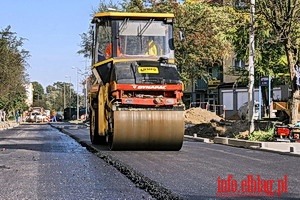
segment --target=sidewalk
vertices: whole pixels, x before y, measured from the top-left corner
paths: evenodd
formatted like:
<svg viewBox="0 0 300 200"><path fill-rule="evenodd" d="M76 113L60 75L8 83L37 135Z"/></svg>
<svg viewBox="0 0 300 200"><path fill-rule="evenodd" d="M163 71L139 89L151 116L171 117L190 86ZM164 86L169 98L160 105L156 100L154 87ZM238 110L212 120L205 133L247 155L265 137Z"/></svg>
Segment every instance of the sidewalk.
<svg viewBox="0 0 300 200"><path fill-rule="evenodd" d="M247 148L250 149L274 152L282 154L297 156L300 156L300 143L296 143L276 142L261 142L244 140L231 138L220 137L216 137L212 140L211 140L207 138L203 138L195 136L185 135L185 138L188 138L203 142L227 145L237 147Z"/></svg>
<svg viewBox="0 0 300 200"><path fill-rule="evenodd" d="M4 130L18 126L19 124L14 121L8 121L4 122L0 122L0 131L3 130Z"/></svg>

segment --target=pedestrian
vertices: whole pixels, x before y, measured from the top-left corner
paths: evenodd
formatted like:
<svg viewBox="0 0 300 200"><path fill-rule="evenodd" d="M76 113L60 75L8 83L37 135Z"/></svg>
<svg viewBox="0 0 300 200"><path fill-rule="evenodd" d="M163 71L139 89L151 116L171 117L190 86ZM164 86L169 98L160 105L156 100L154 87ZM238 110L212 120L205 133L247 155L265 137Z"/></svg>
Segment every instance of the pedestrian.
<svg viewBox="0 0 300 200"><path fill-rule="evenodd" d="M6 111L4 110L2 114L3 116L3 120L5 123L6 119Z"/></svg>
<svg viewBox="0 0 300 200"><path fill-rule="evenodd" d="M52 122L57 122L56 115L56 111L54 109L52 112Z"/></svg>
<svg viewBox="0 0 300 200"><path fill-rule="evenodd" d="M19 111L17 110L15 114L16 122L17 123L19 123Z"/></svg>
<svg viewBox="0 0 300 200"><path fill-rule="evenodd" d="M4 111L0 110L0 122L3 121L4 121L3 116L3 112Z"/></svg>

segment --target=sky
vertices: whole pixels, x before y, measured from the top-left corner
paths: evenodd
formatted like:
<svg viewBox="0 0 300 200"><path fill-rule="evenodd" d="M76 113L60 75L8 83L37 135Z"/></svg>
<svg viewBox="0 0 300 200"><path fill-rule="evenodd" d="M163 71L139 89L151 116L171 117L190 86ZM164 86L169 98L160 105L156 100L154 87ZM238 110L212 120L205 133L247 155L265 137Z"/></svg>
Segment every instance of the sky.
<svg viewBox="0 0 300 200"><path fill-rule="evenodd" d="M11 32L15 32L18 38L27 38L24 42L23 48L29 51L31 56L27 60L28 64L27 71L31 82L36 81L45 87L59 81L62 82L72 82L75 92L77 89L77 70L85 73L85 69L90 69L90 62L81 55L76 53L80 48L81 39L80 34L87 32L92 18L92 14L99 6L100 0L0 0L0 29L2 30L11 25ZM79 72L78 74L78 82L84 78ZM78 83L78 92L81 93L82 85Z"/></svg>

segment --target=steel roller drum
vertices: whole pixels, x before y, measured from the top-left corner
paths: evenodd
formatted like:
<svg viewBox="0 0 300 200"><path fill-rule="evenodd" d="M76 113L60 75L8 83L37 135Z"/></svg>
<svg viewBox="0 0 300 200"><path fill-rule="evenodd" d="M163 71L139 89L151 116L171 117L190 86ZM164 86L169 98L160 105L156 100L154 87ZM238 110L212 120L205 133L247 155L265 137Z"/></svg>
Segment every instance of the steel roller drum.
<svg viewBox="0 0 300 200"><path fill-rule="evenodd" d="M113 140L111 146L111 150L172 150L177 151L181 149L183 141L184 133L184 111L175 111L141 110L136 110L132 111L114 111L114 127Z"/></svg>

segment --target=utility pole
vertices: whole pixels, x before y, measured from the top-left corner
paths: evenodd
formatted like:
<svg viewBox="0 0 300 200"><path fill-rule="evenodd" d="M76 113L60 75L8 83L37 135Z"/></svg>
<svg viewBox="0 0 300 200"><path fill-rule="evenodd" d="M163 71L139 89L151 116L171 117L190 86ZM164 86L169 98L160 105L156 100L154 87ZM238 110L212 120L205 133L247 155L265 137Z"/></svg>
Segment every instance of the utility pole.
<svg viewBox="0 0 300 200"><path fill-rule="evenodd" d="M79 120L79 96L78 92L79 94L78 87L78 83L79 85L78 80L78 69L76 66L77 80L77 104L76 102L77 106L76 104L77 110L77 120Z"/></svg>
<svg viewBox="0 0 300 200"><path fill-rule="evenodd" d="M255 13L255 0L251 0L250 3L250 20L251 26L250 24L249 43L249 68L248 66L249 75L248 98L248 109L249 129L249 133L250 135L253 131L254 133L254 120L253 116L254 110L254 66L255 48L255 43L254 45L255 40L254 38L255 26L255 21L254 17Z"/></svg>
<svg viewBox="0 0 300 200"><path fill-rule="evenodd" d="M67 108L66 107L66 103L65 94L65 81L64 84L64 94L63 99L64 97L63 102L64 100L64 104L63 107L64 105L63 109Z"/></svg>
<svg viewBox="0 0 300 200"><path fill-rule="evenodd" d="M65 75L66 78L70 77L69 78L69 113L70 121L72 119L71 112L71 76L69 75Z"/></svg>
<svg viewBox="0 0 300 200"><path fill-rule="evenodd" d="M79 83L78 78L78 67L72 67L72 69L76 69L76 73L77 81L76 79L77 91L76 105L77 109L77 120L79 120L79 96L78 92L79 94L78 87L78 81Z"/></svg>
<svg viewBox="0 0 300 200"><path fill-rule="evenodd" d="M88 79L86 76L85 83L85 119L87 119L88 109L88 103L87 102L88 98L87 94L87 90L88 86L87 88L88 81L86 80Z"/></svg>
<svg viewBox="0 0 300 200"><path fill-rule="evenodd" d="M88 98L88 92L87 94L88 86L88 78L89 76L87 70L87 66L85 66L85 71L83 72L79 69L78 68L79 73L78 71L79 74L84 76L84 82L83 80L82 84L84 87L84 97L85 113L85 119L87 118L88 110L87 112L88 104L87 102Z"/></svg>

